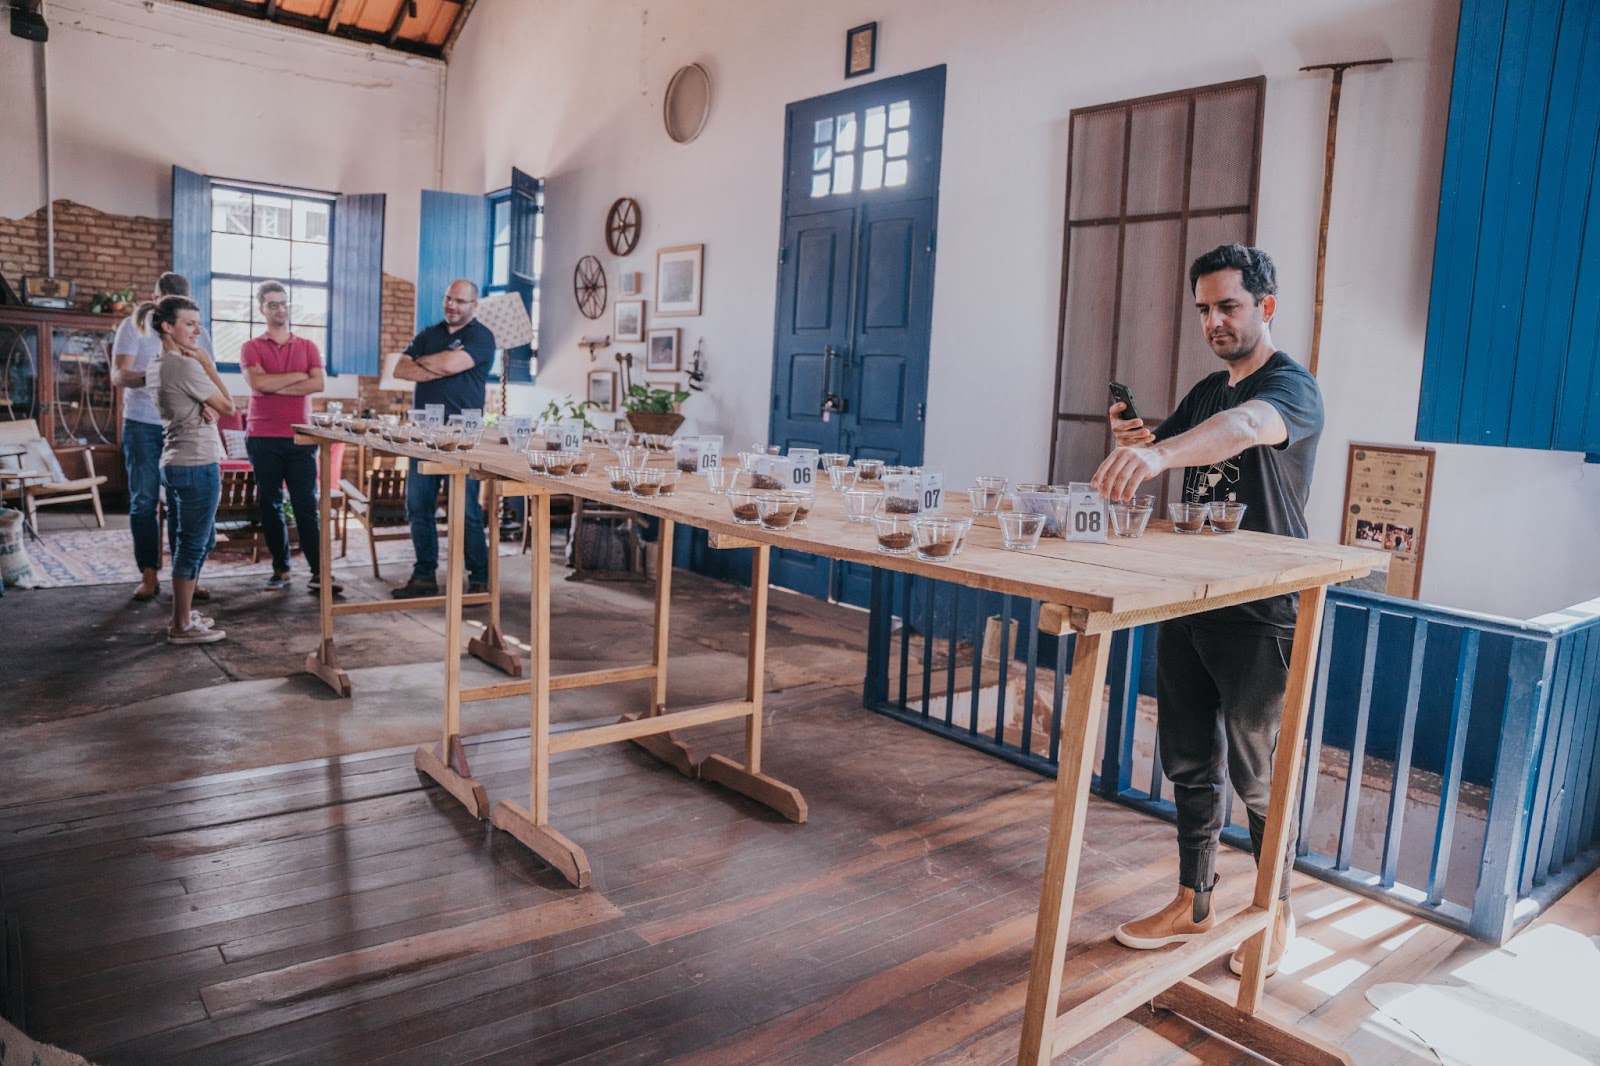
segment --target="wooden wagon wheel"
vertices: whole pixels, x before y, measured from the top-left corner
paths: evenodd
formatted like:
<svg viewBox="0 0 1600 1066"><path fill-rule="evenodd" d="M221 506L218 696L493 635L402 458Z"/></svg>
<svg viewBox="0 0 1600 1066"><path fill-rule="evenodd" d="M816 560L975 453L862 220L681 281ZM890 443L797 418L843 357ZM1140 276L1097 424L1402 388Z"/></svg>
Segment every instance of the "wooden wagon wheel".
<svg viewBox="0 0 1600 1066"><path fill-rule="evenodd" d="M607 247L613 255L626 256L634 250L639 239L641 224L641 211L637 201L629 197L618 198L611 206L606 220L606 237Z"/></svg>
<svg viewBox="0 0 1600 1066"><path fill-rule="evenodd" d="M599 260L592 256L585 256L578 261L574 276L574 290L577 303L582 314L588 319L598 319L604 312L607 301L607 285L605 275Z"/></svg>

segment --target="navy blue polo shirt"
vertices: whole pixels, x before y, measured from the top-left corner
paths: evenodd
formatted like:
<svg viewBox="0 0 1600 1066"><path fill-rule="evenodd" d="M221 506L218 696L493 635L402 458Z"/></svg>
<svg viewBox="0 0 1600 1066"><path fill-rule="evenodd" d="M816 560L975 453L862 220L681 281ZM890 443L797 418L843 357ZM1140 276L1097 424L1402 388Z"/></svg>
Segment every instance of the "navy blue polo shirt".
<svg viewBox="0 0 1600 1066"><path fill-rule="evenodd" d="M405 351L407 356L418 357L435 354L455 348L463 349L473 356L474 364L470 368L446 377L417 383L414 392L414 406L421 409L429 404L443 404L446 416L484 407L487 383L495 352L495 342L492 331L474 318L453 333L442 320L417 334Z"/></svg>

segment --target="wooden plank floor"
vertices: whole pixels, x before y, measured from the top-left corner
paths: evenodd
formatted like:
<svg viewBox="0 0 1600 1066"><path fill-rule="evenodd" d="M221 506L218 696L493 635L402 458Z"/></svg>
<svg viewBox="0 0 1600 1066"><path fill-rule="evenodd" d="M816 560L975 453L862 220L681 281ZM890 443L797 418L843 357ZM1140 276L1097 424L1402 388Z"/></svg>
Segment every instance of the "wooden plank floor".
<svg viewBox="0 0 1600 1066"><path fill-rule="evenodd" d="M818 684L769 699L766 770L806 793L812 821L793 826L735 795L682 778L628 747L580 751L555 758L551 802L556 826L589 849L595 889L580 893L414 773L409 750L323 760L85 798L0 808L0 881L6 910L21 917L30 1031L103 1063L433 1062L548 1063L1006 1062L1013 1060L1043 859L1051 782L859 708L856 692ZM1397 1036L1374 1033L1361 991L1375 980L1411 980L1461 946L1463 939L1306 880L1295 900L1310 951L1294 971L1269 981L1272 1008L1383 1063L1413 1061ZM1110 803L1096 803L1089 816L1065 998L1106 986L1138 958L1107 940L1114 925L1168 898L1176 860L1171 827ZM1111 1063L1253 1062L1252 1056L1172 1016L1143 1010L1069 1051L1059 1060ZM526 733L478 738L467 751L491 796L526 800ZM1250 891L1249 858L1224 849L1223 905L1243 905ZM739 750L738 726L717 726L688 736L698 753ZM1386 916L1350 933L1335 928L1359 911ZM1204 976L1221 987L1232 982L1219 963Z"/></svg>

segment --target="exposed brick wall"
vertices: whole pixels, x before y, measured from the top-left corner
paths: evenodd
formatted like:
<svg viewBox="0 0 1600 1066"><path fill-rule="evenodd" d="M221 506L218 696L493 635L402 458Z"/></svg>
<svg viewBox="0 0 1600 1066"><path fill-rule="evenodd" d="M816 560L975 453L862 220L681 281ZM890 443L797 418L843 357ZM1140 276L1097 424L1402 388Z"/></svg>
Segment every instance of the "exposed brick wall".
<svg viewBox="0 0 1600 1066"><path fill-rule="evenodd" d="M415 287L412 282L384 273L383 278L381 324L381 352L388 353L405 350L415 333ZM406 392L378 390L379 378L363 376L360 380L358 406L363 409L369 408L378 413L398 413L411 408L410 394Z"/></svg>
<svg viewBox="0 0 1600 1066"><path fill-rule="evenodd" d="M131 284L138 298L146 298L158 276L171 261L171 224L169 220L109 214L65 199L55 201L56 245L56 276L76 281L79 306L85 310L96 292L118 292ZM22 276L47 274L46 213L43 207L20 219L0 218L0 273L17 289Z"/></svg>

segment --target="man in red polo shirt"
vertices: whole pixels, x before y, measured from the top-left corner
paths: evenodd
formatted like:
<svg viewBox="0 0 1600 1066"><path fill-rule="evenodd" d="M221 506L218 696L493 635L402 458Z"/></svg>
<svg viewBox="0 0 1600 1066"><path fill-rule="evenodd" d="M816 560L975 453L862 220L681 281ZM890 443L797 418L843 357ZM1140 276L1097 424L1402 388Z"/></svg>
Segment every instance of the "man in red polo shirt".
<svg viewBox="0 0 1600 1066"><path fill-rule="evenodd" d="M268 330L241 346L240 366L251 388L246 446L258 487L260 520L274 570L265 587L282 590L290 581L289 542L283 507L283 487L287 485L297 526L301 548L311 573L308 590L319 591L321 574L316 448L295 443L293 425L309 421L310 396L324 389L323 363L315 343L290 332L290 306L284 285L273 280L259 284L256 297Z"/></svg>

